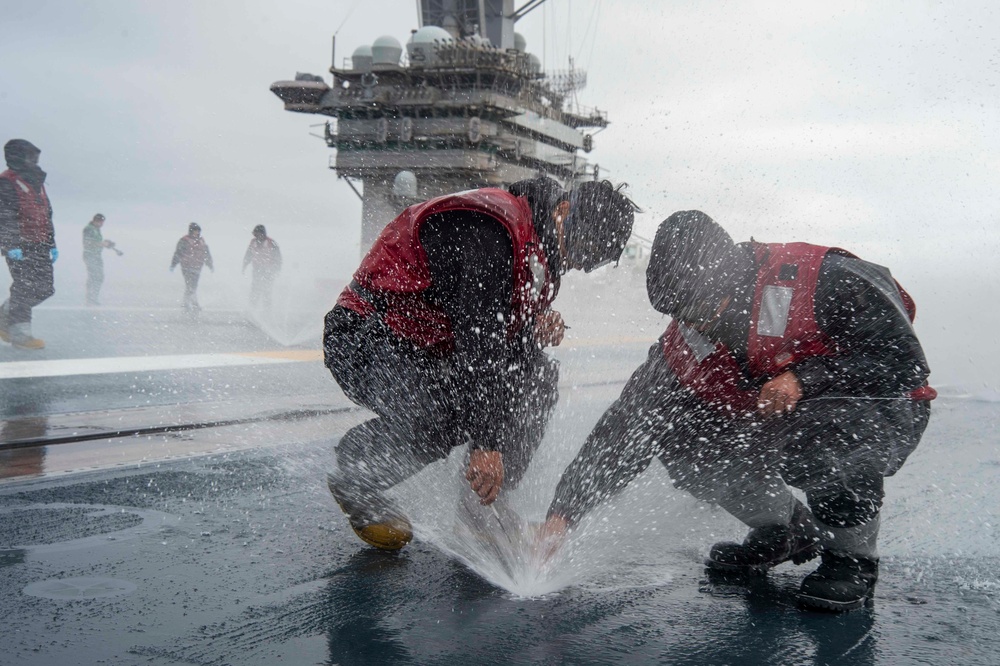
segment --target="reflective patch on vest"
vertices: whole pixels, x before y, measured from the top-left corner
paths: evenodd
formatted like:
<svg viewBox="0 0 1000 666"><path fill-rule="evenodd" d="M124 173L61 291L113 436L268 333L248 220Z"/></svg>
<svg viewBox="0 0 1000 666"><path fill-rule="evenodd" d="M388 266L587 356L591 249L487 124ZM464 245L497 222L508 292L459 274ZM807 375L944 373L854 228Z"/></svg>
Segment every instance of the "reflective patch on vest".
<svg viewBox="0 0 1000 666"><path fill-rule="evenodd" d="M30 193L30 190L28 186L24 183L19 180L15 180L15 181L20 188L21 188L24 193Z"/></svg>
<svg viewBox="0 0 1000 666"><path fill-rule="evenodd" d="M772 285L766 285L763 290L758 321L756 330L758 335L772 337L783 337L787 326L791 302L794 290L790 287L783 287Z"/></svg>
<svg viewBox="0 0 1000 666"><path fill-rule="evenodd" d="M531 286L533 294L536 300L542 294L546 284L546 271L544 266L536 255L532 254L528 258L529 269L532 275L532 282Z"/></svg>
<svg viewBox="0 0 1000 666"><path fill-rule="evenodd" d="M679 329L682 337L691 349L698 363L700 363L716 350L716 345L709 338L688 325L680 324Z"/></svg>

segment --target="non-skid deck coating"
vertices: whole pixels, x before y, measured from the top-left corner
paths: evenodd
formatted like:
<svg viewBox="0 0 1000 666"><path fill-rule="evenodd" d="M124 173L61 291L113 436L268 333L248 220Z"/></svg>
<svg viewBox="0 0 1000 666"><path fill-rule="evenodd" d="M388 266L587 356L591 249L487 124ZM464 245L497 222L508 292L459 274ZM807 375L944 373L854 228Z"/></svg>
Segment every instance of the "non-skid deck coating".
<svg viewBox="0 0 1000 666"><path fill-rule="evenodd" d="M371 551L354 539L323 487L322 474L330 446L350 422L297 420L286 432L289 439L266 448L8 482L0 486L0 604L4 609L3 664L601 664L624 663L721 664L995 664L1000 617L1000 571L991 484L1000 461L988 430L997 424L997 404L943 400L923 446L900 475L890 481L883 544L884 563L874 607L840 616L801 612L793 602L797 583L810 567L781 566L768 577L748 582L708 578L700 561L711 540L739 535L731 519L668 488L655 470L620 502L615 535L585 532L580 539L610 543L603 569L544 599L515 598L444 555L430 544L416 542L397 556ZM617 389L599 386L567 391L547 442L580 439ZM535 485L553 485L563 459L542 452ZM190 437L220 441L238 436L235 427L228 432L199 431Z"/></svg>
<svg viewBox="0 0 1000 666"><path fill-rule="evenodd" d="M925 440L898 475L888 480L881 545L883 565L873 608L841 616L801 612L793 594L811 566L782 565L768 577L748 582L707 578L701 560L714 540L741 538L745 530L729 516L674 490L656 465L607 509L588 519L573 543L570 584L546 598L517 598L441 552L428 529L450 530L457 478L450 489L430 484L459 470L439 465L412 480L404 495L420 501L421 538L395 557L367 549L355 538L324 487L333 446L348 428L368 416L347 401L320 362L316 347L279 351L284 362L186 367L210 358L267 358L281 346L233 313L208 311L194 324L173 311L40 309L35 314L49 346L37 355L0 346L0 364L94 361L101 373L0 379L0 489L0 665L317 664L996 664L1000 617L1000 539L996 483L1000 462L1000 404L953 397L938 399ZM547 435L513 503L528 521L539 520L564 467L665 324L659 322L605 339L612 330L590 302L555 355L561 362L560 400ZM120 368L117 358L168 358L177 368ZM24 445L33 441L63 442L46 446Z"/></svg>

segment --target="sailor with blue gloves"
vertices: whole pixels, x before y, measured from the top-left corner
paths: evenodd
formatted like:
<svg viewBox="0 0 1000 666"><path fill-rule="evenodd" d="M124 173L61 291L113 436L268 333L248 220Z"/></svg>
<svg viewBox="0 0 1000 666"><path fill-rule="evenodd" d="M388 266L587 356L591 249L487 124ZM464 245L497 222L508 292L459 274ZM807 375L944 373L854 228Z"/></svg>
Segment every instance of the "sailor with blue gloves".
<svg viewBox="0 0 1000 666"><path fill-rule="evenodd" d="M39 149L24 139L13 139L4 146L4 153L8 169L0 174L0 249L6 260L12 280L9 297L0 308L0 339L21 349L34 350L45 348L44 341L33 336L31 331L32 309L54 294L53 266L59 255L55 245L51 206L44 187L46 174L38 165Z"/></svg>

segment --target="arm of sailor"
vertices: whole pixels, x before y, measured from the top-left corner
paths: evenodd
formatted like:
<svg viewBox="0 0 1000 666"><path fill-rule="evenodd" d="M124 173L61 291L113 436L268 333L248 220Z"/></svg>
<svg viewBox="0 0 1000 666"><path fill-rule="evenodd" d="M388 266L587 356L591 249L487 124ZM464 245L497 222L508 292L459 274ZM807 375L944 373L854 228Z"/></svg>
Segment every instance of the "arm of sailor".
<svg viewBox="0 0 1000 666"><path fill-rule="evenodd" d="M836 355L809 358L791 368L801 384L803 395L808 398L824 394L852 396L896 396L904 394L924 384L930 372L924 353L891 275L887 269L859 259L832 254L824 259L819 276L815 301L815 315L818 326L831 338L837 349Z"/></svg>
<svg viewBox="0 0 1000 666"><path fill-rule="evenodd" d="M561 478L548 512L548 516L559 515L570 525L576 524L589 511L620 493L637 477L648 468L672 434L671 419L687 398L665 360L659 342L651 347L647 361L634 372L619 397L602 416Z"/></svg>

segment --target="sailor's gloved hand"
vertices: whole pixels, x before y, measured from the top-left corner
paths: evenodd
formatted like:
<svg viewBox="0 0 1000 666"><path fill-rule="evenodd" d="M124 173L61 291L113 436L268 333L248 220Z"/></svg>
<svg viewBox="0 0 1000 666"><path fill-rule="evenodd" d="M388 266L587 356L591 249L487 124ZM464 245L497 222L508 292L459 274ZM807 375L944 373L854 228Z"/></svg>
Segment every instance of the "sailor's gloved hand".
<svg viewBox="0 0 1000 666"><path fill-rule="evenodd" d="M169 267L170 272L174 272L176 265L173 265Z"/></svg>
<svg viewBox="0 0 1000 666"><path fill-rule="evenodd" d="M18 248L14 248L7 252L7 257L15 261L22 261L24 258L22 249Z"/></svg>
<svg viewBox="0 0 1000 666"><path fill-rule="evenodd" d="M480 504L489 505L497 498L502 486L504 475L504 468L501 452L495 451L473 450L470 455L469 467L466 476L471 488L480 498Z"/></svg>
<svg viewBox="0 0 1000 666"><path fill-rule="evenodd" d="M57 261L59 254L59 253L58 249L54 247L50 249L50 259L53 264Z"/></svg>

